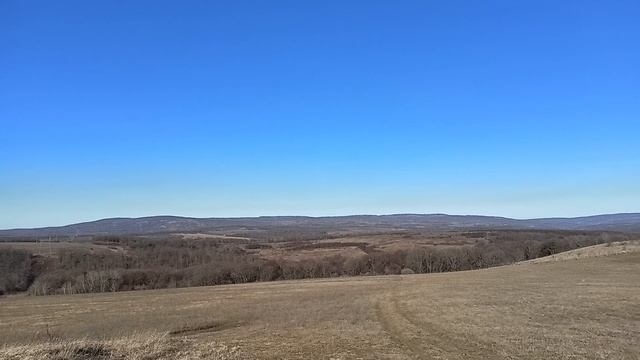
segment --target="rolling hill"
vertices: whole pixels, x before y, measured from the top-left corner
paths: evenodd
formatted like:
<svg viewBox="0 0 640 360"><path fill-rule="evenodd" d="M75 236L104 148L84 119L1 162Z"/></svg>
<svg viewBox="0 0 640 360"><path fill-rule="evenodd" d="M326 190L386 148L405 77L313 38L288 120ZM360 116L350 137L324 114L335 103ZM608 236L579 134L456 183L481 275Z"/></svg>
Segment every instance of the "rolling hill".
<svg viewBox="0 0 640 360"><path fill-rule="evenodd" d="M634 232L640 232L640 213L622 213L569 218L516 219L501 217L469 215L426 214L360 215L326 217L282 216L247 217L243 218L196 218L172 216L158 216L134 218L112 218L57 227L0 230L0 237L28 237L63 236L143 234L186 232L195 232L236 228L259 229L279 227L300 227L327 230L351 230L361 228L447 230L482 229L591 230Z"/></svg>

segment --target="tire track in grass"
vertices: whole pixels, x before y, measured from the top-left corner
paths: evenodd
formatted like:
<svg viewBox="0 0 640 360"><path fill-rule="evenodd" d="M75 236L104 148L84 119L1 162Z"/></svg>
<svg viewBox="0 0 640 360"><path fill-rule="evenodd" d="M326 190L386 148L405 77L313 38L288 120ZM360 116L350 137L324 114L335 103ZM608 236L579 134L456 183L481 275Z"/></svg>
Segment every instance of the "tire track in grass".
<svg viewBox="0 0 640 360"><path fill-rule="evenodd" d="M489 344L485 344L466 335L449 331L435 324L416 320L400 307L397 301L387 296L380 299L377 305L377 315L382 327L394 343L398 345L405 355L412 359L456 359L465 358L494 359L502 357Z"/></svg>
<svg viewBox="0 0 640 360"><path fill-rule="evenodd" d="M377 304L377 313L378 319L383 329L391 339L409 359L441 359L435 351L428 351L424 348L422 330L409 322L402 316L398 313L392 300L388 297L383 297Z"/></svg>
<svg viewBox="0 0 640 360"><path fill-rule="evenodd" d="M392 300L395 311L409 323L421 331L423 335L423 341L439 350L441 358L448 359L471 358L486 359L496 359L501 358L500 354L494 349L493 344L483 342L472 336L458 332L449 330L444 327L433 322L424 321L416 319L406 308L404 310L396 300Z"/></svg>

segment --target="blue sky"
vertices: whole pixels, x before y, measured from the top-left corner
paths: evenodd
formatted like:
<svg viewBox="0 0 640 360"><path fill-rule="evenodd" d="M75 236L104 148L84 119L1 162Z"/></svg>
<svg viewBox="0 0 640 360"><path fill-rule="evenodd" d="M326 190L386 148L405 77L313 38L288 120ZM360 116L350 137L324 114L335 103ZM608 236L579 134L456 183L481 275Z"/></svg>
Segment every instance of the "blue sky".
<svg viewBox="0 0 640 360"><path fill-rule="evenodd" d="M640 3L636 1L178 1L11 1L0 3L0 228L57 225L106 217L168 214L194 216L315 215L448 212L527 217L561 216L640 211Z"/></svg>

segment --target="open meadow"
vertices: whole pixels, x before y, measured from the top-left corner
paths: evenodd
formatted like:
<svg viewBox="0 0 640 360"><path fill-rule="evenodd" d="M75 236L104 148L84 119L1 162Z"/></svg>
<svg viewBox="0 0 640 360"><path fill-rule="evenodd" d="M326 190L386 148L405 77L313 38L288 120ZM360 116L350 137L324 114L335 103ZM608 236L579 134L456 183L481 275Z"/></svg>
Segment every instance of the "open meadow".
<svg viewBox="0 0 640 360"><path fill-rule="evenodd" d="M526 263L480 270L449 273L303 280L191 288L41 297L17 295L0 298L0 359L75 359L104 358L165 359L182 358L261 359L538 359L638 359L640 352L640 254L636 247L618 244L616 249L591 256L583 250L583 256L538 263Z"/></svg>

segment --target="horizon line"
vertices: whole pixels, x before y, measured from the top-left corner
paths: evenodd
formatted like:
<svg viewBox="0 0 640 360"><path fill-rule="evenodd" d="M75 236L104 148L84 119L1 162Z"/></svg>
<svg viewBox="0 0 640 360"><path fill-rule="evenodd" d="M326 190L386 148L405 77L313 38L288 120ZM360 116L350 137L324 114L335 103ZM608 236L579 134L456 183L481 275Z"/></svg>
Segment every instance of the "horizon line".
<svg viewBox="0 0 640 360"><path fill-rule="evenodd" d="M57 228L92 223L109 220L131 220L146 219L168 217L187 219L209 220L212 219L247 219L270 218L310 218L314 219L325 218L339 218L344 217L367 216L432 216L436 215L447 216L481 217L500 218L519 221L553 219L575 219L602 216L629 215L640 214L640 210L636 212L624 212L602 213L574 216L556 216L540 217L522 218L497 215L467 214L435 213L380 213L376 214L366 213L353 213L344 215L319 215L315 216L309 215L268 215L246 216L238 216L218 217L220 216L204 217L162 214L160 215L134 216L120 216L108 217L91 220L75 222L59 225L54 225L30 227L0 228L0 231L7 231L28 230L52 228Z"/></svg>

